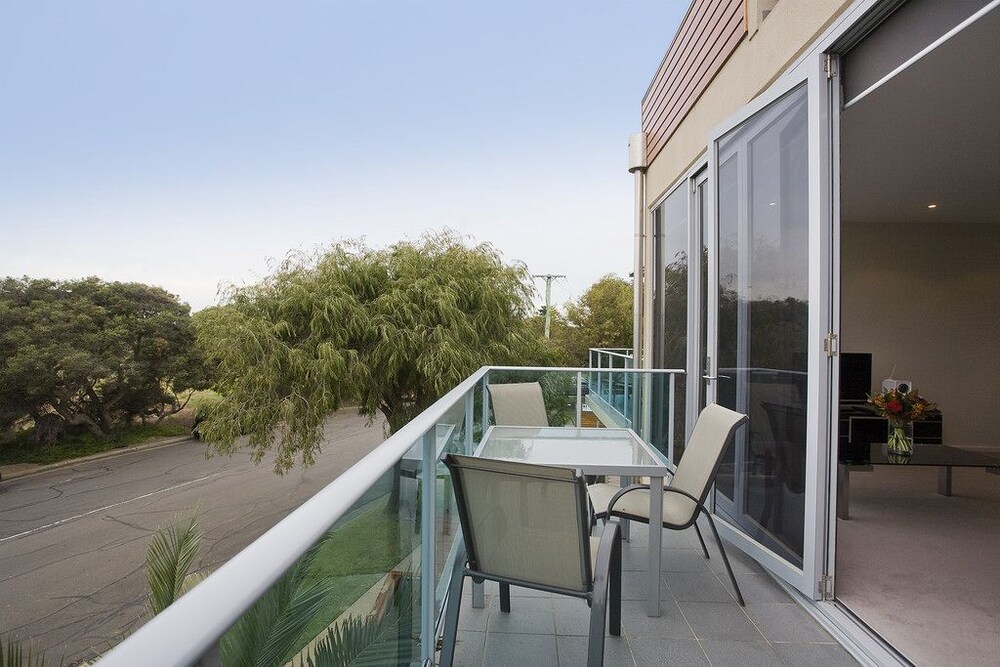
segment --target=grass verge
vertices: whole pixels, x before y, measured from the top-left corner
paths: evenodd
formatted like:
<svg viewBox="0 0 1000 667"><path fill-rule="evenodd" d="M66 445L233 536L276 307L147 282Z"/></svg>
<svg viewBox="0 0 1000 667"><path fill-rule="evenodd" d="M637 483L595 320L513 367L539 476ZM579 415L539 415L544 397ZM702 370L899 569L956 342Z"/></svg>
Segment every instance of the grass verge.
<svg viewBox="0 0 1000 667"><path fill-rule="evenodd" d="M183 424L163 422L157 425L135 425L124 427L107 437L99 437L89 432L69 434L58 442L47 446L38 445L32 439L30 431L21 432L6 442L0 443L0 465L17 463L48 464L70 459L96 454L140 444L153 439L188 435L191 429Z"/></svg>

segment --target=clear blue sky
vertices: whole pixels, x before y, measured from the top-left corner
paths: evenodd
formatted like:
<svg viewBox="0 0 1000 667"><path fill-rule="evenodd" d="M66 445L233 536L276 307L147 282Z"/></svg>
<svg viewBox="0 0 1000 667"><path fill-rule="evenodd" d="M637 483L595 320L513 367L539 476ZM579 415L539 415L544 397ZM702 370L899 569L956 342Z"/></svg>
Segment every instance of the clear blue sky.
<svg viewBox="0 0 1000 667"><path fill-rule="evenodd" d="M0 5L0 275L64 278L90 275L162 285L198 309L214 303L219 283L253 281L290 250L361 235L378 246L447 226L496 244L508 259L525 261L532 272L567 274L554 290L557 303L578 295L599 275L631 271L632 181L625 168L626 135L639 129L639 101L687 6L687 0L516 1L496 2L172 0L15 0Z"/></svg>

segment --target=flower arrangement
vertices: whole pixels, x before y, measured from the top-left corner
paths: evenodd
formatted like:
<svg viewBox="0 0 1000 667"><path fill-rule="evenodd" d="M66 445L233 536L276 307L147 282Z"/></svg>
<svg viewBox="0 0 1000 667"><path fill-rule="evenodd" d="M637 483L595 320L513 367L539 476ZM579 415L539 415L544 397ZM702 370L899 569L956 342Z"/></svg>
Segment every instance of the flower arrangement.
<svg viewBox="0 0 1000 667"><path fill-rule="evenodd" d="M903 393L893 389L870 395L868 401L875 413L888 420L891 430L888 441L888 452L899 454L912 454L912 439L905 434L904 427L911 422L925 419L937 413L936 404L925 399L915 389L907 393Z"/></svg>

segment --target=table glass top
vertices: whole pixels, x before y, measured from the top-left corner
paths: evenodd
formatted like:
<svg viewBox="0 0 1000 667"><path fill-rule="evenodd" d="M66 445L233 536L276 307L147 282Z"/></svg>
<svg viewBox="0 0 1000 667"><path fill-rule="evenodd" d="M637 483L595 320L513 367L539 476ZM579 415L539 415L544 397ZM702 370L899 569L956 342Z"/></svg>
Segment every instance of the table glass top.
<svg viewBox="0 0 1000 667"><path fill-rule="evenodd" d="M658 467L663 465L640 439L627 429L588 429L547 427L493 427L477 452L477 456L547 465L559 465L589 469L611 470L621 467L651 466Z"/></svg>
<svg viewBox="0 0 1000 667"><path fill-rule="evenodd" d="M941 445L926 445L914 444L912 456L889 455L885 443L872 443L869 464L882 464L928 466L983 467L1000 466L1000 457L976 451Z"/></svg>

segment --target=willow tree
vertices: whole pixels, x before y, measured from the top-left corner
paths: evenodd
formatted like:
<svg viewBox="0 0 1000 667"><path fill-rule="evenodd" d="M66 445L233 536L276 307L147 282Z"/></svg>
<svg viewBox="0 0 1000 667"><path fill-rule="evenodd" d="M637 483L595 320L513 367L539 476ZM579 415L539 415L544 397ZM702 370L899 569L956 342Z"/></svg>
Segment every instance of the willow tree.
<svg viewBox="0 0 1000 667"><path fill-rule="evenodd" d="M383 414L390 432L395 432L481 365L514 363L522 358L530 344L525 322L532 293L525 266L507 263L491 244L472 244L450 231L424 235L418 242L401 242L386 248L373 248L360 241L342 241L316 254L291 256L263 282L232 290L225 304L196 318L201 343L218 364L218 388L224 399L212 409L200 432L218 451L232 452L239 436L247 436L255 462L275 448L275 471L286 472L298 460L309 466L322 445L322 426L328 415L346 402L357 402L360 413L372 418Z"/></svg>

